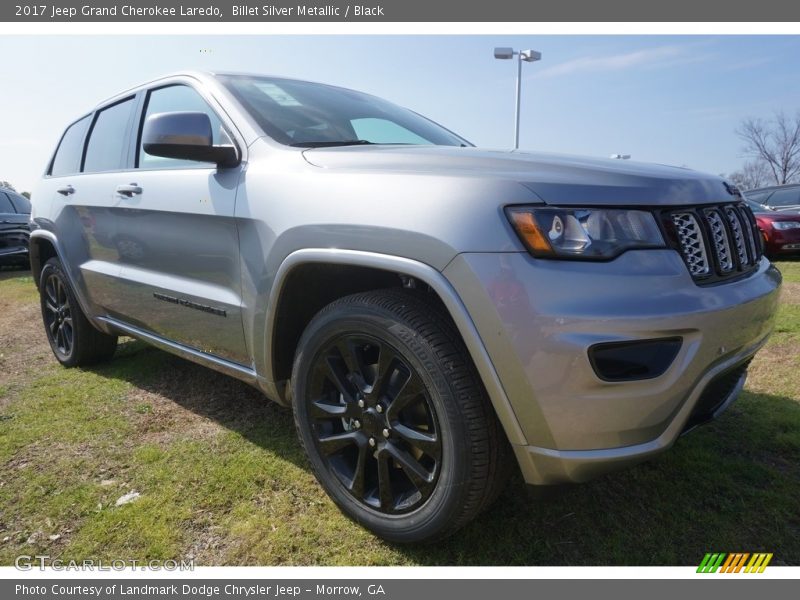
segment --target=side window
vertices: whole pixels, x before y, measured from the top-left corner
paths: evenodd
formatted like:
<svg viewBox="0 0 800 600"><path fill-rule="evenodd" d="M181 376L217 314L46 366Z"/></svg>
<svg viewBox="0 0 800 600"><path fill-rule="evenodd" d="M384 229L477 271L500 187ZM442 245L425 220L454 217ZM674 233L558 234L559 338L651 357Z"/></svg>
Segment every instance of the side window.
<svg viewBox="0 0 800 600"><path fill-rule="evenodd" d="M359 140L365 140L374 143L395 143L416 144L429 145L430 142L412 132L396 123L385 119L377 118L360 118L351 120L352 126Z"/></svg>
<svg viewBox="0 0 800 600"><path fill-rule="evenodd" d="M9 213L13 214L15 211L13 206L10 200L5 192L0 191L0 213L4 213L8 214Z"/></svg>
<svg viewBox="0 0 800 600"><path fill-rule="evenodd" d="M767 198L771 192L767 191L765 192L745 192L744 194L747 199L760 204L764 204Z"/></svg>
<svg viewBox="0 0 800 600"><path fill-rule="evenodd" d="M84 140L91 118L88 116L70 126L63 135L58 147L50 169L50 175L55 177L73 174L78 172L80 168L80 162L83 150Z"/></svg>
<svg viewBox="0 0 800 600"><path fill-rule="evenodd" d="M96 117L90 133L83 165L83 172L96 172L120 170L124 165L125 140L131 115L134 106L133 97L99 111Z"/></svg>
<svg viewBox="0 0 800 600"><path fill-rule="evenodd" d="M770 196L768 202L770 206L777 207L797 205L800 204L800 188L790 188L776 191Z"/></svg>
<svg viewBox="0 0 800 600"><path fill-rule="evenodd" d="M210 118L213 134L212 143L216 145L221 144L231 144L230 139L224 131L220 120L214 112L200 95L193 88L183 85L174 85L149 91L144 117L139 129L140 133L138 148L138 167L142 169L199 168L209 168L208 164L199 162L153 156L145 152L142 146L141 134L145 120L151 115L170 112L202 112L207 114Z"/></svg>
<svg viewBox="0 0 800 600"><path fill-rule="evenodd" d="M21 195L17 194L10 194L9 196L13 205L16 208L16 212L22 214L31 214L31 205L28 199Z"/></svg>

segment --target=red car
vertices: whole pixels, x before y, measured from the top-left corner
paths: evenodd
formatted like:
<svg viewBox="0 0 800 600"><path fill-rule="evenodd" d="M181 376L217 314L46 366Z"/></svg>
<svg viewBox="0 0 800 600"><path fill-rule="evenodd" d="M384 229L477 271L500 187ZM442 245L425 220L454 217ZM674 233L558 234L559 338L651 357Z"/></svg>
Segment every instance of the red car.
<svg viewBox="0 0 800 600"><path fill-rule="evenodd" d="M779 256L800 255L800 212L788 211L779 211L751 200L746 201L753 212L765 243L765 254L772 259Z"/></svg>

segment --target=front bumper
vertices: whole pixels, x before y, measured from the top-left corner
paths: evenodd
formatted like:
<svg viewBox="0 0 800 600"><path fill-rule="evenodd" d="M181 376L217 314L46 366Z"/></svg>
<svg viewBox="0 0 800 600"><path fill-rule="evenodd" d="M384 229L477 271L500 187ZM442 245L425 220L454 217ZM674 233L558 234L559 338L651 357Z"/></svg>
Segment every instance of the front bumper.
<svg viewBox="0 0 800 600"><path fill-rule="evenodd" d="M552 483L582 481L618 467L637 462L671 446L688 424L708 384L746 363L766 341L773 324L781 278L765 259L754 274L738 281L707 287L696 286L677 252L670 250L629 251L613 261L602 263L540 260L523 253L461 254L443 271L464 302L491 358L527 443L515 446L516 454L528 483ZM681 337L682 345L671 365L658 377L636 381L601 381L588 359L588 348L599 343Z"/></svg>

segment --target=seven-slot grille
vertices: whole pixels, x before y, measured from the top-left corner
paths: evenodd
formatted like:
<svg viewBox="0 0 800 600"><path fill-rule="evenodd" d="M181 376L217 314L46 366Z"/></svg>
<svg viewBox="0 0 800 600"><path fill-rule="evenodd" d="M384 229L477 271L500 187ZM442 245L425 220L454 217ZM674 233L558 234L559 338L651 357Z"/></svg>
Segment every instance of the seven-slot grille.
<svg viewBox="0 0 800 600"><path fill-rule="evenodd" d="M757 266L762 254L761 240L755 220L747 207L742 203L680 209L666 213L666 224L674 233L673 242L682 255L693 278L699 283L710 283L736 276L751 271Z"/></svg>

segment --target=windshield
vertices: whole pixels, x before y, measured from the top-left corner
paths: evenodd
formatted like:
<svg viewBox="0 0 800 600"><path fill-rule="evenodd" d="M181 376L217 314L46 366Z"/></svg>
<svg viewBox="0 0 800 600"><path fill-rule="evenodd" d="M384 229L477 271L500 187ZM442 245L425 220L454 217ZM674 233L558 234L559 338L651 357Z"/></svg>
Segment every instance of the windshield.
<svg viewBox="0 0 800 600"><path fill-rule="evenodd" d="M373 96L333 86L286 79L236 75L218 75L219 79L255 120L265 133L280 143L301 147L370 144L397 144L467 146L468 142L453 133L420 115Z"/></svg>

